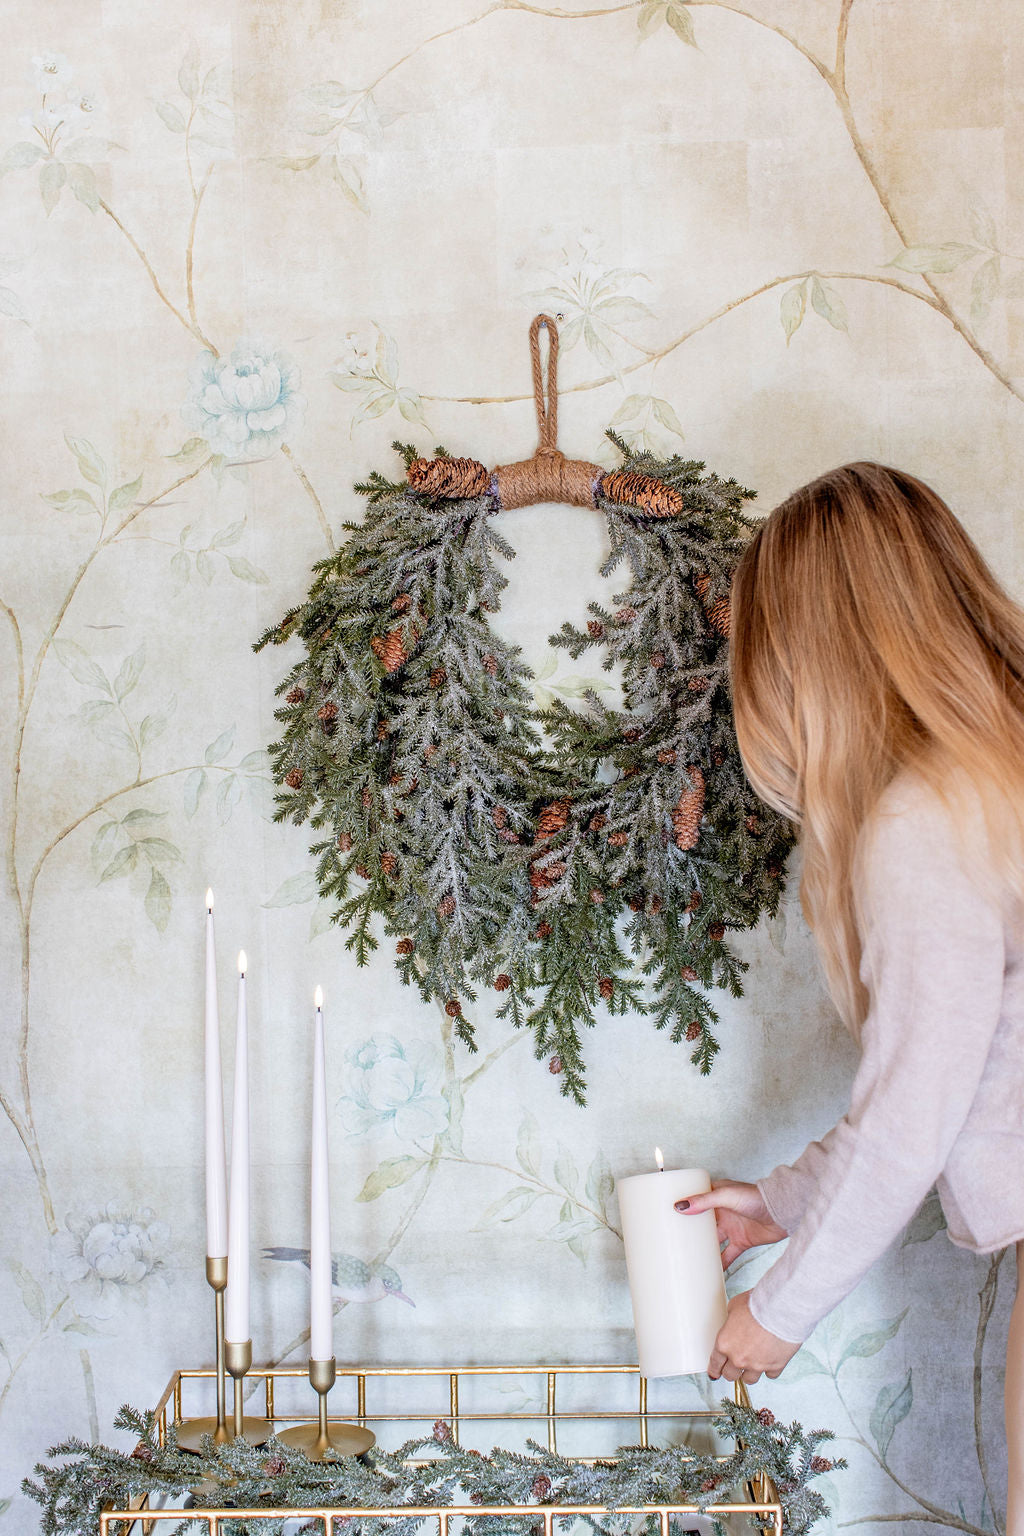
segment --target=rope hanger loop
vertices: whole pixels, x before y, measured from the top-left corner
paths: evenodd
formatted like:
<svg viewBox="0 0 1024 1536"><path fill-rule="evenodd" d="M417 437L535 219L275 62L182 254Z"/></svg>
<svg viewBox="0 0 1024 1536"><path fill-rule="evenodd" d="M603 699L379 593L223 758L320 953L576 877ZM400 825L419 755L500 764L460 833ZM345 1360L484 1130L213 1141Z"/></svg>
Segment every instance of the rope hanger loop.
<svg viewBox="0 0 1024 1536"><path fill-rule="evenodd" d="M411 488L429 495L454 499L490 495L495 512L544 503L597 507L599 497L630 507L640 516L658 518L679 516L684 506L681 492L652 476L637 472L605 472L597 463L566 458L557 445L558 419L557 369L559 345L558 327L552 317L542 312L534 317L529 332L532 379L539 445L531 458L496 467L492 472L476 459L446 457L412 460L406 473ZM543 327L548 335L547 378L546 393L540 348L540 332Z"/></svg>

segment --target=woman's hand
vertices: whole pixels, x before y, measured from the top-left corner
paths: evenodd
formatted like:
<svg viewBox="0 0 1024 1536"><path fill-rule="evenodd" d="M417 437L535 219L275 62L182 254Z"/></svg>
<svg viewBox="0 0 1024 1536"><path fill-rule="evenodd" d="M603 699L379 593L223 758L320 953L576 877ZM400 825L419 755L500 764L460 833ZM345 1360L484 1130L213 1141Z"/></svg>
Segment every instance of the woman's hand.
<svg viewBox="0 0 1024 1536"><path fill-rule="evenodd" d="M708 1375L713 1381L723 1377L732 1383L740 1379L749 1384L756 1382L762 1373L774 1380L801 1346L779 1338L761 1326L751 1314L748 1291L732 1297L728 1305L727 1318L717 1336L708 1367Z"/></svg>
<svg viewBox="0 0 1024 1536"><path fill-rule="evenodd" d="M711 1192L692 1196L686 1201L676 1202L675 1209L686 1216L714 1209L719 1243L725 1245L722 1254L723 1268L727 1268L749 1248L779 1242L788 1235L771 1217L756 1185L742 1182L723 1181L713 1183Z"/></svg>

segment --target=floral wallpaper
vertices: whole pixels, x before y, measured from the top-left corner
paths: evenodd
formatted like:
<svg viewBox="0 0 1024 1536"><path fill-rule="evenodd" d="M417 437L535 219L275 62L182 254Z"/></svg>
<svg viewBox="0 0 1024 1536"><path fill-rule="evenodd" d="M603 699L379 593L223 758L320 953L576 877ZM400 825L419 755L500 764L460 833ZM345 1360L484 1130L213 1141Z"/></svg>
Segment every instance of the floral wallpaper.
<svg viewBox="0 0 1024 1536"><path fill-rule="evenodd" d="M1024 249L1021 222L1023 16L1011 0L980 7L857 0L661 0L552 5L515 0L296 0L292 3L7 6L0 106L0 323L5 351L4 556L0 577L4 883L0 1159L0 1531L35 1528L19 1479L64 1433L105 1434L120 1402L152 1403L174 1367L210 1360L212 1309L203 1277L201 1024L203 892L215 887L227 1077L230 1082L233 953L249 952L254 1181L254 1346L259 1360L305 1359L307 1102L312 988L327 992L338 1358L371 1362L617 1361L635 1359L613 1178L649 1167L655 1141L670 1161L750 1178L796 1153L842 1112L855 1058L826 998L792 883L779 919L745 939L746 996L723 1003L723 1053L708 1081L645 1023L608 1016L591 1042L590 1107L577 1111L519 1038L477 1010L482 1050L471 1058L380 957L360 972L318 902L303 830L274 824L266 764L280 658L250 650L362 506L351 486L374 466L392 472L395 437L499 462L534 448L526 332L541 307L561 320L562 447L609 464L608 426L660 453L680 449L757 489L764 508L810 476L852 457L878 458L918 472L949 499L1012 590L1023 595ZM1013 1283L1010 1261L954 1250L931 1199L895 1248L759 1398L780 1413L835 1428L851 1469L826 1481L835 1529L882 1523L1002 1531L1001 1356ZM599 527L583 509L544 507L500 515L518 554L499 624L522 645L541 703L595 686L547 647L547 636L602 592Z"/></svg>

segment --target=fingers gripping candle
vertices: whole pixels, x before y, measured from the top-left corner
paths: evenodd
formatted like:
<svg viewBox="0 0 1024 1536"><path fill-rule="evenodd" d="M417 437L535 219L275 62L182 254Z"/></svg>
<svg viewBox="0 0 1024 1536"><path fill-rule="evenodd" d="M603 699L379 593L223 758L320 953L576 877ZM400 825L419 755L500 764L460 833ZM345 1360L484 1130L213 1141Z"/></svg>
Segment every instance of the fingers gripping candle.
<svg viewBox="0 0 1024 1536"><path fill-rule="evenodd" d="M703 1169L665 1170L660 1149L656 1149L657 1172L627 1177L616 1182L641 1374L648 1379L706 1372L716 1336L725 1320L727 1303L714 1212L683 1217L674 1211L674 1202L711 1189L709 1173Z"/></svg>

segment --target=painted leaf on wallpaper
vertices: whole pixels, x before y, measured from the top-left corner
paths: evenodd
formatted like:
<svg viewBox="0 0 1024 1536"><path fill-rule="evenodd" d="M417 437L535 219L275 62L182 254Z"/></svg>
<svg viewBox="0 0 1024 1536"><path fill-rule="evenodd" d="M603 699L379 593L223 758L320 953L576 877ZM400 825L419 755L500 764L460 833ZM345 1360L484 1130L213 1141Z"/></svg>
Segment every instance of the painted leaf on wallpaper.
<svg viewBox="0 0 1024 1536"><path fill-rule="evenodd" d="M524 1172L533 1177L539 1176L542 1151L537 1121L532 1114L527 1114L522 1120L519 1130L516 1151L516 1158Z"/></svg>
<svg viewBox="0 0 1024 1536"><path fill-rule="evenodd" d="M42 499L54 506L65 510L77 512L81 515L100 514L100 510L94 498L86 490L79 488L76 488L42 495Z"/></svg>
<svg viewBox="0 0 1024 1536"><path fill-rule="evenodd" d="M270 908L301 904L314 900L319 892L315 876L311 871L305 871L289 877L280 884L272 895L262 904L266 908Z"/></svg>
<svg viewBox="0 0 1024 1536"><path fill-rule="evenodd" d="M946 1226L946 1222L937 1191L932 1190L907 1228L900 1247L927 1241Z"/></svg>
<svg viewBox="0 0 1024 1536"><path fill-rule="evenodd" d="M687 7L682 0L670 0L665 18L668 26L683 42L693 47L698 47L692 17Z"/></svg>
<svg viewBox="0 0 1024 1536"><path fill-rule="evenodd" d="M11 170L28 168L42 158L44 153L43 149L38 145L23 141L19 141L8 147L0 161L0 176L4 175Z"/></svg>
<svg viewBox="0 0 1024 1536"><path fill-rule="evenodd" d="M91 166L78 162L66 162L67 183L77 199L94 214L99 210L100 203L95 174Z"/></svg>
<svg viewBox="0 0 1024 1536"><path fill-rule="evenodd" d="M948 242L940 245L907 247L885 265L914 273L945 273L953 270L965 261L978 254L976 246L953 242Z"/></svg>
<svg viewBox="0 0 1024 1536"><path fill-rule="evenodd" d="M230 751L233 744L236 727L232 725L224 730L205 750L204 756L206 764L216 764L222 761Z"/></svg>
<svg viewBox="0 0 1024 1536"><path fill-rule="evenodd" d="M46 1303L43 1289L24 1264L13 1258L9 1258L6 1263L16 1282L24 1305L29 1314L39 1323L44 1323L46 1315Z"/></svg>
<svg viewBox="0 0 1024 1536"><path fill-rule="evenodd" d="M879 1352L886 1343L895 1336L910 1310L908 1307L896 1317L854 1337L846 1344L836 1366L837 1375L846 1361L853 1358L867 1358Z"/></svg>
<svg viewBox="0 0 1024 1536"><path fill-rule="evenodd" d="M980 265L974 273L971 291L971 319L974 324L981 324L986 318L1000 287L1001 265L999 256L994 255Z"/></svg>
<svg viewBox="0 0 1024 1536"><path fill-rule="evenodd" d="M102 486L106 484L107 469L104 461L92 443L86 439L73 437L65 433L64 437L65 443L76 459L83 478L92 483Z"/></svg>
<svg viewBox="0 0 1024 1536"><path fill-rule="evenodd" d="M811 298L812 306L817 313L836 329L846 331L848 327L845 303L835 289L815 275L811 280Z"/></svg>
<svg viewBox="0 0 1024 1536"><path fill-rule="evenodd" d="M896 1428L910 1413L913 1403L912 1369L908 1369L905 1380L885 1386L880 1390L870 1417L870 1428L884 1462Z"/></svg>
<svg viewBox="0 0 1024 1536"><path fill-rule="evenodd" d="M53 645L54 651L61 663L82 686L94 688L112 695L113 691L105 674L80 645L73 641L65 639L56 639Z"/></svg>
<svg viewBox="0 0 1024 1536"><path fill-rule="evenodd" d="M387 1191L405 1183L417 1172L426 1165L428 1159L404 1155L382 1161L366 1180L356 1199L364 1203L374 1201Z"/></svg>
<svg viewBox="0 0 1024 1536"><path fill-rule="evenodd" d="M61 162L51 159L45 161L40 168L39 177L39 188L45 211L48 217L57 205L67 178L66 168Z"/></svg>
<svg viewBox="0 0 1024 1536"><path fill-rule="evenodd" d="M476 1226L476 1230L480 1230L495 1222L511 1222L526 1213L541 1195L542 1191L525 1186L518 1186L501 1196L485 1209Z"/></svg>
<svg viewBox="0 0 1024 1536"><path fill-rule="evenodd" d="M827 1365L823 1363L813 1351L804 1346L784 1369L784 1380L788 1385L812 1376L833 1376L832 1372Z"/></svg>
<svg viewBox="0 0 1024 1536"><path fill-rule="evenodd" d="M108 506L110 511L119 511L124 510L131 506L137 497L143 478L142 472L132 481L116 488L110 495Z"/></svg>
<svg viewBox="0 0 1024 1536"><path fill-rule="evenodd" d="M114 694L119 703L137 686L145 664L146 647L144 642L138 649L125 658L114 680Z"/></svg>
<svg viewBox="0 0 1024 1536"><path fill-rule="evenodd" d="M158 931L162 932L166 929L172 906L172 892L166 879L154 863L151 872L150 881L145 900L145 908L147 915Z"/></svg>
<svg viewBox="0 0 1024 1536"><path fill-rule="evenodd" d="M783 293L780 303L780 318L788 343L802 322L806 311L807 293L807 280L804 280Z"/></svg>
<svg viewBox="0 0 1024 1536"><path fill-rule="evenodd" d="M186 775L183 787L183 800L186 816L191 820L197 811L200 799L209 782L204 768L196 767Z"/></svg>

